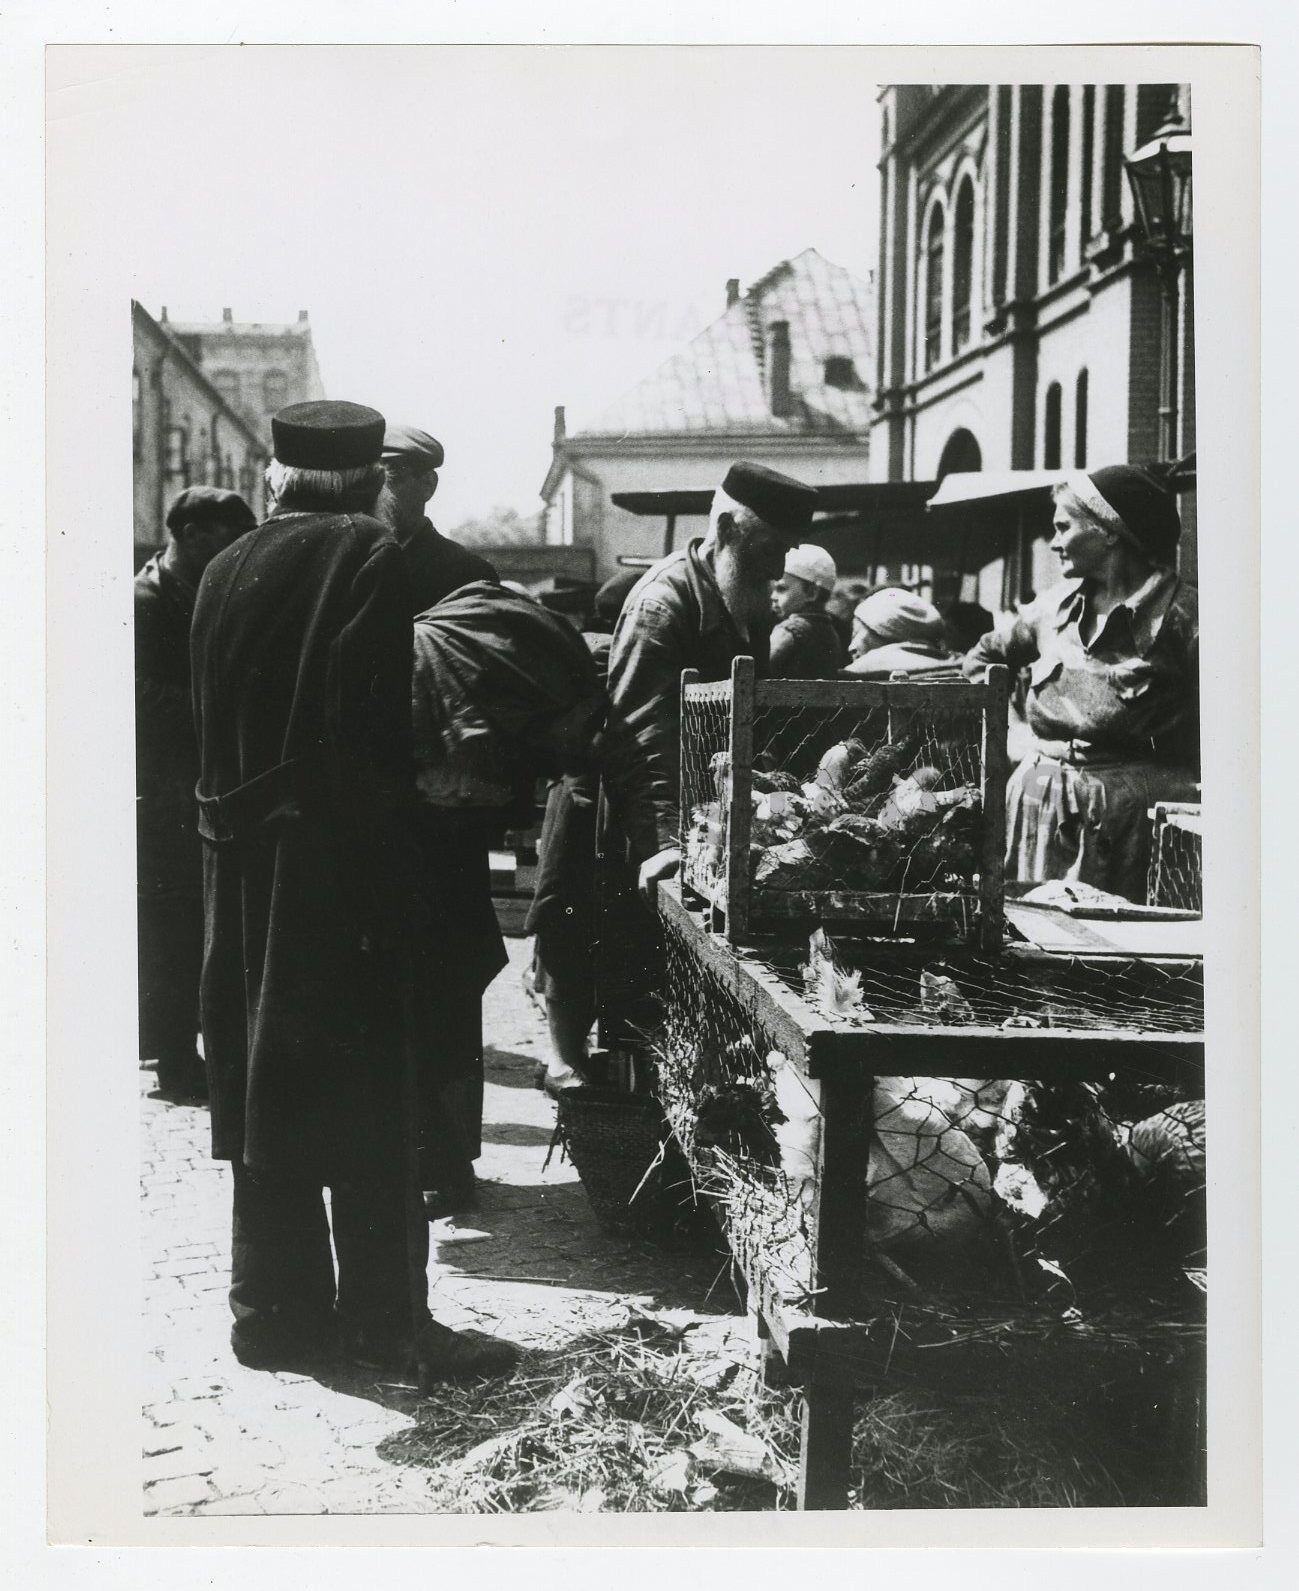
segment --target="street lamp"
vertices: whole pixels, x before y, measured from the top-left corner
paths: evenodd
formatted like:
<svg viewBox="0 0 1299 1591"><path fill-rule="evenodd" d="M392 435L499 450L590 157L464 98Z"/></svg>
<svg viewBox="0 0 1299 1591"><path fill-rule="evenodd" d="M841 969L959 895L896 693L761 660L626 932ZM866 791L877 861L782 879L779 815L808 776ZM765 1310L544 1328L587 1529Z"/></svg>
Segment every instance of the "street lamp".
<svg viewBox="0 0 1299 1591"><path fill-rule="evenodd" d="M1164 122L1149 140L1124 161L1142 239L1158 270L1161 289L1161 457L1171 462L1178 453L1178 369L1177 322L1179 277L1193 250L1192 179L1192 149L1190 127L1183 119L1175 90Z"/></svg>

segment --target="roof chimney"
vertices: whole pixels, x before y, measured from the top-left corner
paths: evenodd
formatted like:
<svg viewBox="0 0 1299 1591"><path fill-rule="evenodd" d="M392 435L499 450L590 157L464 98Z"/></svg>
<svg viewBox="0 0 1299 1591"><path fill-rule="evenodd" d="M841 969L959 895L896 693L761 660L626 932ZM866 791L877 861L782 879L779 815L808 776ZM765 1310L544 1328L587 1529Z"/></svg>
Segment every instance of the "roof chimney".
<svg viewBox="0 0 1299 1591"><path fill-rule="evenodd" d="M553 442L557 444L563 441L566 436L565 405L557 405L554 409Z"/></svg>
<svg viewBox="0 0 1299 1591"><path fill-rule="evenodd" d="M788 321L778 321L771 324L770 333L768 366L769 384L769 404L773 416L787 418L793 413L794 405L790 382L790 364L791 360L789 326Z"/></svg>
<svg viewBox="0 0 1299 1591"><path fill-rule="evenodd" d="M233 319L232 310L230 307L225 307L222 312L223 322L227 323L231 323Z"/></svg>
<svg viewBox="0 0 1299 1591"><path fill-rule="evenodd" d="M165 324L168 320L168 313L167 306L163 305L161 308L159 319L160 324Z"/></svg>
<svg viewBox="0 0 1299 1591"><path fill-rule="evenodd" d="M297 318L299 323L303 323L307 322L309 318L308 311L305 309L299 309Z"/></svg>
<svg viewBox="0 0 1299 1591"><path fill-rule="evenodd" d="M738 278L731 278L726 281L726 305L728 309L738 302L740 295L740 283Z"/></svg>

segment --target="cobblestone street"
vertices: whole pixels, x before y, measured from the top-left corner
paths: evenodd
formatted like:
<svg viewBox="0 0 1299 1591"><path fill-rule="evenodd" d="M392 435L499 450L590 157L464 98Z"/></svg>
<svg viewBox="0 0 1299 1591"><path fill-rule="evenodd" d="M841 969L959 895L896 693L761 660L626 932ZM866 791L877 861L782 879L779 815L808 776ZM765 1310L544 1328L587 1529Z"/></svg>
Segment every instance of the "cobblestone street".
<svg viewBox="0 0 1299 1591"><path fill-rule="evenodd" d="M143 1208L147 1363L144 1417L144 1512L157 1515L224 1514L408 1513L428 1511L429 1472L383 1458L384 1441L414 1422L415 1391L334 1365L312 1376L245 1369L229 1351L228 1287L230 1195L228 1166L210 1159L207 1111L148 1098L154 1075L141 1071L141 1193ZM488 1047L481 1207L470 1221L434 1225L429 1300L434 1317L453 1327L476 1326L531 1348L554 1347L624 1316L628 1300L700 1308L714 1276L712 1261L668 1255L600 1233L572 1166L556 1153L542 1172L554 1125L554 1105L531 1084L535 1061L544 1053L545 1025L521 988L527 946L513 939L509 964L488 994L484 1013ZM729 1288L719 1285L713 1307L733 1308Z"/></svg>

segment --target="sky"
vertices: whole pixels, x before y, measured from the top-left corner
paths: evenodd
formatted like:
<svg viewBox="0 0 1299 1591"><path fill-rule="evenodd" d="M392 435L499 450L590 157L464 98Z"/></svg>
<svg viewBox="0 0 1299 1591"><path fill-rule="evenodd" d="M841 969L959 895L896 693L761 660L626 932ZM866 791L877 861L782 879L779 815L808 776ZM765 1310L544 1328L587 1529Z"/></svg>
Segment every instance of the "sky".
<svg viewBox="0 0 1299 1591"><path fill-rule="evenodd" d="M724 308L727 277L749 284L778 262L812 245L833 261L866 276L875 264L878 110L864 55L850 48L296 47L51 50L48 139L53 169L95 169L74 195L88 237L112 236L129 260L130 292L155 315L164 304L173 319L274 321L308 310L326 391L431 430L447 449L435 516L446 529L497 504L534 512L549 459L554 405L564 404L574 430L671 356Z"/></svg>

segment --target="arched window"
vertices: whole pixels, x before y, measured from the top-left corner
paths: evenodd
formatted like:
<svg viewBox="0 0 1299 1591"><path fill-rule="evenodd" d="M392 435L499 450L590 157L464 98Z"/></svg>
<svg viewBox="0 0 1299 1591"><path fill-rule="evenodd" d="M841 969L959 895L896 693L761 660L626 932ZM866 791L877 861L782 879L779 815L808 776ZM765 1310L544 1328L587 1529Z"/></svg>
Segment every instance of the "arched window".
<svg viewBox="0 0 1299 1591"><path fill-rule="evenodd" d="M1075 423L1074 466L1078 469L1085 468L1087 459L1088 395L1089 378L1087 369L1083 368L1077 375L1075 397Z"/></svg>
<svg viewBox="0 0 1299 1591"><path fill-rule="evenodd" d="M264 407L270 412L274 412L285 405L288 399L288 378L284 371L278 370L270 370L265 373L263 380Z"/></svg>
<svg viewBox="0 0 1299 1591"><path fill-rule="evenodd" d="M1095 111L1096 89L1092 84L1083 87L1082 106L1081 237L1084 245L1090 240L1096 229L1094 222L1092 198L1093 186Z"/></svg>
<svg viewBox="0 0 1299 1591"><path fill-rule="evenodd" d="M1064 269L1070 130L1070 89L1066 86L1057 86L1052 93L1048 258L1048 280L1054 283L1060 276Z"/></svg>
<svg viewBox="0 0 1299 1591"><path fill-rule="evenodd" d="M967 175L958 189L954 215L953 262L953 351L960 352L971 341L974 243L974 183Z"/></svg>
<svg viewBox="0 0 1299 1591"><path fill-rule="evenodd" d="M1062 389L1060 383L1052 383L1047 389L1045 396L1044 415L1043 468L1049 470L1061 468L1061 429Z"/></svg>
<svg viewBox="0 0 1299 1591"><path fill-rule="evenodd" d="M942 204L935 204L931 209L925 247L925 305L923 369L928 371L937 364L941 355L942 334L944 245L944 213Z"/></svg>
<svg viewBox="0 0 1299 1591"><path fill-rule="evenodd" d="M974 435L967 429L962 427L954 431L949 437L943 449L937 469L937 479L941 480L951 473L979 472L982 467L981 449Z"/></svg>

